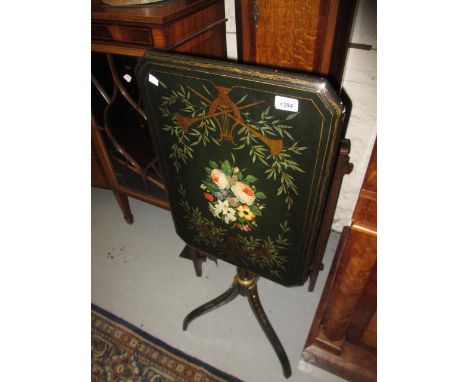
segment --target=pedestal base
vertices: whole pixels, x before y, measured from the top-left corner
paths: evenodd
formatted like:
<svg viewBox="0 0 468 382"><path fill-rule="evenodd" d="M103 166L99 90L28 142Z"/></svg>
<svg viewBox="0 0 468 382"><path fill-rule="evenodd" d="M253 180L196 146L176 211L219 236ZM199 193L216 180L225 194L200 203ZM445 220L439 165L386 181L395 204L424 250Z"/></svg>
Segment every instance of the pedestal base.
<svg viewBox="0 0 468 382"><path fill-rule="evenodd" d="M258 321L264 332L274 349L280 361L283 370L283 374L287 379L291 374L291 367L286 353L281 343L269 321L264 311L259 298L256 283L257 276L253 273L238 268L237 273L232 284L228 290L219 296L189 313L183 321L183 330L185 331L190 323L195 319L200 316L226 304L236 298L239 294L248 297L249 303Z"/></svg>

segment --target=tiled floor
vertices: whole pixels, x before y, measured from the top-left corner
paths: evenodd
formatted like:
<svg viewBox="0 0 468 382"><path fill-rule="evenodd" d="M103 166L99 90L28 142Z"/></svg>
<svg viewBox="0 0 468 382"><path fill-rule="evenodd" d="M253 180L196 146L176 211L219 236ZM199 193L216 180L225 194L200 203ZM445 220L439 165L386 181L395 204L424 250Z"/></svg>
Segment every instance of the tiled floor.
<svg viewBox="0 0 468 382"><path fill-rule="evenodd" d="M194 321L186 332L182 332L182 321L186 314L196 307L225 291L230 284L236 269L231 265L220 261L217 267L213 262L206 262L203 267L204 274L202 278L196 278L191 262L177 257L184 246L174 230L172 220L169 212L136 200L129 199L136 222L132 226L126 223L111 192L106 190L92 189L92 301L175 347L245 381L284 381L281 368L274 352L255 319L245 298L239 297L229 304ZM259 292L263 305L289 356L293 373L289 380L293 382L308 381L343 381L342 379L321 369L310 366L306 374L303 364L298 368L302 350L330 265L340 235L332 233L324 259L325 269L320 273L315 293L309 293L306 286L287 288L264 279L259 280Z"/></svg>

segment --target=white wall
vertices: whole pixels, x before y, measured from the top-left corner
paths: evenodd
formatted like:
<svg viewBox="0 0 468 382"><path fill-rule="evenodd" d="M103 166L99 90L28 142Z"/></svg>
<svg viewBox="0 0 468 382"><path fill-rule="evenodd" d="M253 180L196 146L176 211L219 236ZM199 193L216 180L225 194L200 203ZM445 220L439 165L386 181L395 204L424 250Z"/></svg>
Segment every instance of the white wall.
<svg viewBox="0 0 468 382"><path fill-rule="evenodd" d="M229 19L226 25L227 55L228 59L237 60L237 50L236 31L235 8L235 0L225 0L225 16Z"/></svg>
<svg viewBox="0 0 468 382"><path fill-rule="evenodd" d="M365 50L350 48L348 54L343 80L343 87L349 95L353 105L346 137L351 140L351 162L355 165L352 174L345 176L332 228L337 231L341 231L344 225L350 225L353 211L355 206L375 140L377 129L377 38L376 11L376 0L358 0L356 14L350 42L371 45L373 50Z"/></svg>
<svg viewBox="0 0 468 382"><path fill-rule="evenodd" d="M377 115L376 104L377 82L377 38L376 15L376 0L358 0L356 14L351 38L351 42L371 45L373 50L349 49L343 80L343 87L348 94L353 104L352 111L346 137L351 140L351 161L354 165L354 171L349 175L345 176L332 228L336 231L341 231L344 225L350 225L353 212L363 180L376 135ZM226 31L228 59L237 59L236 33L234 0L225 0L226 17L229 18Z"/></svg>

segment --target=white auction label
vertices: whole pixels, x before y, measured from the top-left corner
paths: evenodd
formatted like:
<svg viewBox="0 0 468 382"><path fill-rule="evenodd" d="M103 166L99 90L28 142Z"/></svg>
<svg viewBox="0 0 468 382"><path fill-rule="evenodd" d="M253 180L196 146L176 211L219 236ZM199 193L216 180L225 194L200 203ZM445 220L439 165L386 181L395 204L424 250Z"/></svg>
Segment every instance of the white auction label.
<svg viewBox="0 0 468 382"><path fill-rule="evenodd" d="M128 74L125 74L123 77L126 81L130 83L132 80L132 76Z"/></svg>
<svg viewBox="0 0 468 382"><path fill-rule="evenodd" d="M151 74L149 74L149 79L148 77L149 82L153 83L154 85L159 86L159 82L157 78Z"/></svg>
<svg viewBox="0 0 468 382"><path fill-rule="evenodd" d="M293 98L289 98L276 95L275 98L275 108L281 110L296 112L298 111L298 100Z"/></svg>

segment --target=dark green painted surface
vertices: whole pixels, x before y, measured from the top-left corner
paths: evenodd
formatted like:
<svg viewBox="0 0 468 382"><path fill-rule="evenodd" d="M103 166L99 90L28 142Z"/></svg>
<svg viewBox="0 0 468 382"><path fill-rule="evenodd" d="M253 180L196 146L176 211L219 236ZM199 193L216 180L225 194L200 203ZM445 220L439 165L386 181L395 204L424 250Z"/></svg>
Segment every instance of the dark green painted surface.
<svg viewBox="0 0 468 382"><path fill-rule="evenodd" d="M307 276L307 269L311 262L342 133L343 106L325 79L178 55L147 52L138 69L138 80L149 117L150 131L162 161L176 230L182 239L192 246L238 266L285 285L303 284ZM280 110L275 107L276 95L297 100L298 112Z"/></svg>

